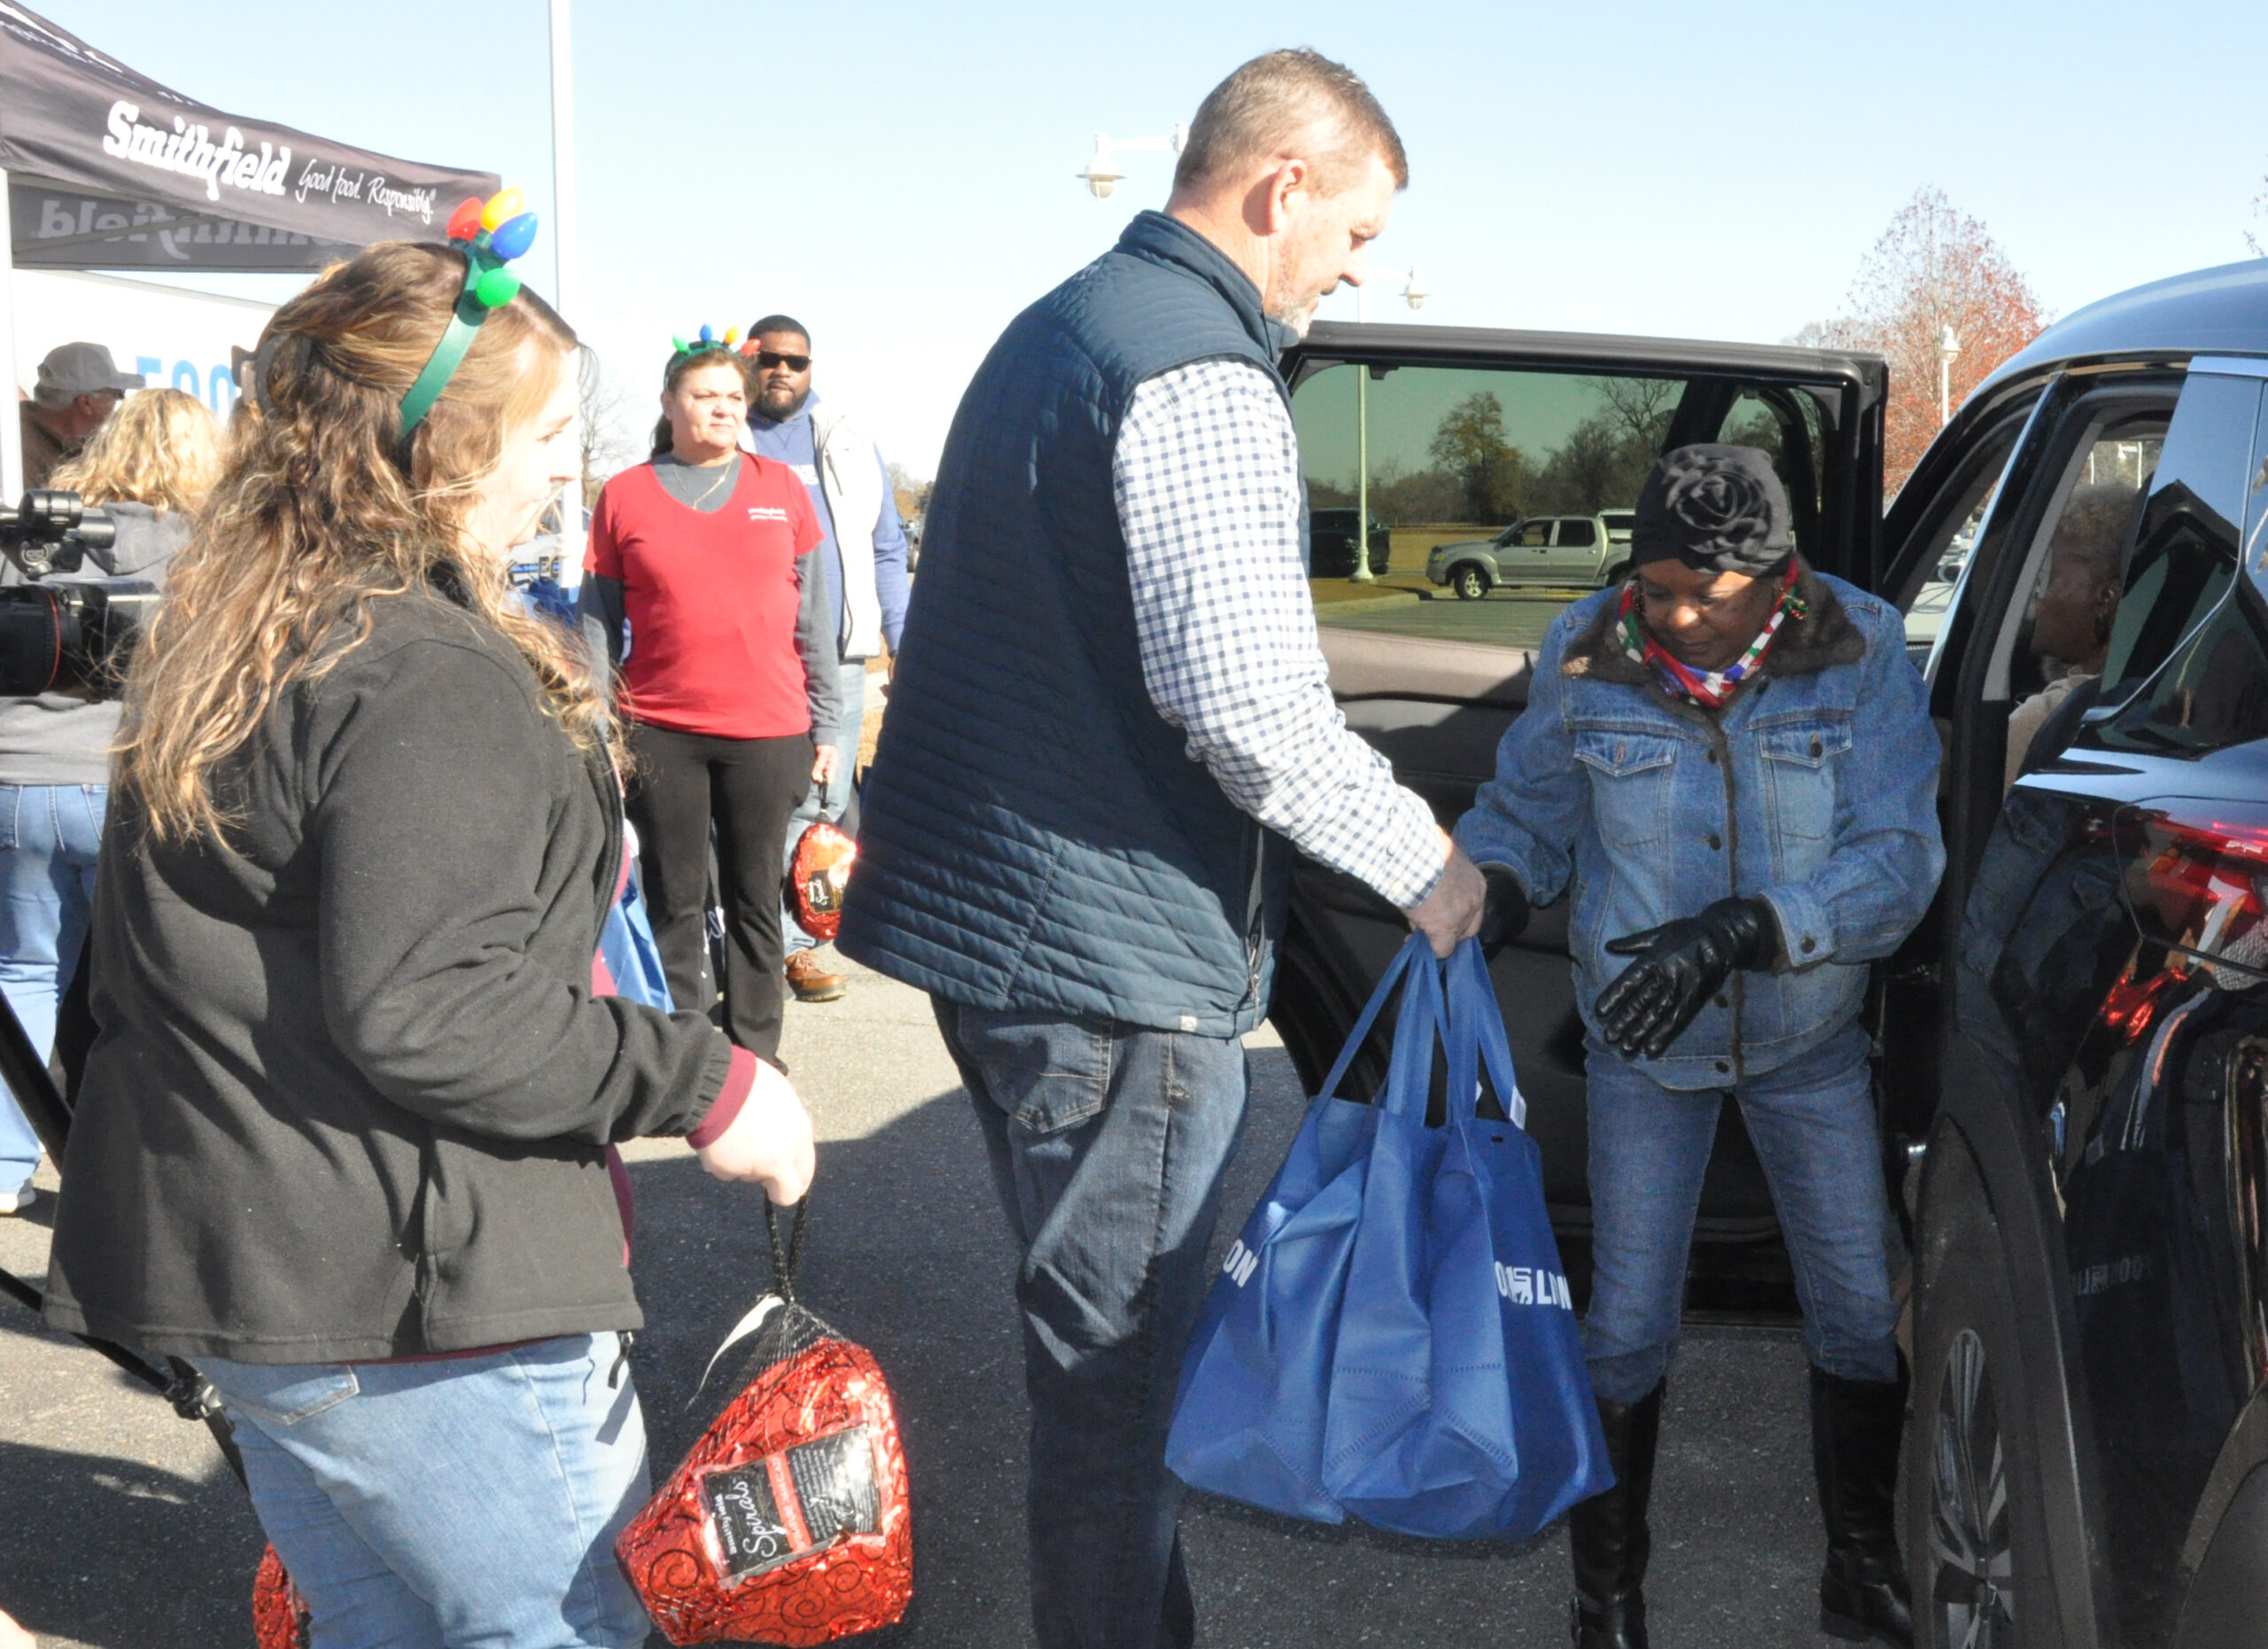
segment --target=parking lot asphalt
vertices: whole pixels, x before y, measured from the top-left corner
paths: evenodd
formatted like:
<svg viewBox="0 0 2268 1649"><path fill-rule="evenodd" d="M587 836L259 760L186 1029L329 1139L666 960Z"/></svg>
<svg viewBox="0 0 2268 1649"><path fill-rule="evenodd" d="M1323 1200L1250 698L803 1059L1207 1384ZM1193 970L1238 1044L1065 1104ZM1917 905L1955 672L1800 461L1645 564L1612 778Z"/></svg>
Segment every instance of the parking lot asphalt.
<svg viewBox="0 0 2268 1649"><path fill-rule="evenodd" d="M872 1641L897 1649L1018 1649L1027 1643L1022 1527L1025 1412L1011 1293L1014 1264L975 1123L920 995L848 965L850 994L835 1005L790 1005L784 1055L818 1119L822 1143L803 1288L811 1305L875 1350L896 1388L915 1488L918 1596L907 1622ZM12 1536L0 1545L0 1601L55 1649L243 1649L251 1643L249 1588L262 1542L246 1501L205 1435L86 1351L0 1303L0 1482ZM1820 1538L1810 1483L1801 1344L1785 1330L1697 1328L1689 1334L1671 1386L1656 1493L1656 1557L1647 1591L1656 1641L1704 1649L1811 1645ZM1522 1544L1440 1544L1310 1526L1193 1497L1184 1523L1203 1644L1233 1649L1377 1645L1418 1649L1565 1645L1567 1561L1559 1528ZM709 1180L680 1144L653 1140L630 1151L638 1208L636 1271L649 1323L633 1356L659 1475L679 1458L722 1399L715 1389L687 1409L703 1362L763 1285L763 1229L756 1192ZM1254 1106L1218 1241L1223 1247L1281 1157L1304 1107L1287 1055L1265 1030L1253 1037ZM0 1264L38 1280L54 1209L52 1170L43 1170L43 1194L27 1218L0 1222Z"/></svg>
<svg viewBox="0 0 2268 1649"><path fill-rule="evenodd" d="M1402 600L1380 599L1317 607L1318 622L1328 626L1508 647L1533 647L1539 644L1550 622L1566 604L1588 592L1562 589L1499 589L1474 601L1462 601L1444 588L1413 595Z"/></svg>

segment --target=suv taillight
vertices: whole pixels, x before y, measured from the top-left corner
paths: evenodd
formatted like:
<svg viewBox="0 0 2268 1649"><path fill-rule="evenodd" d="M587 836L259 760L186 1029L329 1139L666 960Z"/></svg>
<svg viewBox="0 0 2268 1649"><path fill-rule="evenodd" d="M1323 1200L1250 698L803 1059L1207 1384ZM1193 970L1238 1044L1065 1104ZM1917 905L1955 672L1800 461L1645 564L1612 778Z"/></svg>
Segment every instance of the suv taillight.
<svg viewBox="0 0 2268 1649"><path fill-rule="evenodd" d="M2167 797L2120 810L2116 833L2126 860L2124 887L2127 903L2143 938L2169 947L2168 971L2179 976L2202 966L2221 989L2244 989L2268 979L2268 805Z"/></svg>

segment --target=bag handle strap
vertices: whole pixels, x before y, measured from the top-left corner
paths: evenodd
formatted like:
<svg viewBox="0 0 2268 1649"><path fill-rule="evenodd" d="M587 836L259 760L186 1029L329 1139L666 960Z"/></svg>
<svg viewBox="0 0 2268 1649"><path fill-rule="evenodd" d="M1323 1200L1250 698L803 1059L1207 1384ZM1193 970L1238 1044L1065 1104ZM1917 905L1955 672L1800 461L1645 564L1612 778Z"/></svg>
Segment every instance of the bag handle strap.
<svg viewBox="0 0 2268 1649"><path fill-rule="evenodd" d="M1386 1113L1422 1119L1425 1115L1437 1044L1447 1050L1449 1034L1443 1000L1442 966L1422 935L1414 935L1406 951L1410 957L1403 977L1402 998L1382 1102Z"/></svg>
<svg viewBox="0 0 2268 1649"><path fill-rule="evenodd" d="M767 1196L764 1210L773 1276L773 1290L786 1303L795 1303L795 1279L804 1241L810 1200L807 1194L795 1205L795 1215L788 1241L783 1249L776 1209Z"/></svg>
<svg viewBox="0 0 2268 1649"><path fill-rule="evenodd" d="M1385 1004L1417 955L1427 946L1423 937L1415 932L1386 968L1319 1091L1317 1097L1336 1096L1351 1063L1367 1039Z"/></svg>
<svg viewBox="0 0 2268 1649"><path fill-rule="evenodd" d="M1525 1130L1526 1103L1518 1085L1501 1007L1477 937L1462 941L1447 964L1449 1078L1453 1095L1471 1090L1472 1108L1477 1111L1480 1074L1484 1068L1512 1125ZM1453 1107L1453 1115L1466 1116L1464 1109Z"/></svg>

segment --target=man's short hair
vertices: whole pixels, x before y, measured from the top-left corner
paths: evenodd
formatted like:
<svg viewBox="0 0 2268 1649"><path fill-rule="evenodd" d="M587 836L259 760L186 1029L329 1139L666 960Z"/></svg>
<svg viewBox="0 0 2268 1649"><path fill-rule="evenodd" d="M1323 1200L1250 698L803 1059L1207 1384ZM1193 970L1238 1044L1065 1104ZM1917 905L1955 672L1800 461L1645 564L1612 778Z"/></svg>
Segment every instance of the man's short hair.
<svg viewBox="0 0 2268 1649"><path fill-rule="evenodd" d="M1388 167L1398 188L1407 188L1409 175L1405 150L1389 118L1362 79L1345 66L1307 47L1271 51L1242 65L1207 96L1194 117L1174 174L1177 189L1221 182L1242 169L1301 145L1312 136L1317 146L1306 155L1317 167L1319 190L1329 194L1355 183L1363 161L1374 154Z"/></svg>
<svg viewBox="0 0 2268 1649"><path fill-rule="evenodd" d="M746 336L752 339L771 332L791 332L804 338L807 343L811 340L811 334L802 323L787 315L774 313L752 323Z"/></svg>

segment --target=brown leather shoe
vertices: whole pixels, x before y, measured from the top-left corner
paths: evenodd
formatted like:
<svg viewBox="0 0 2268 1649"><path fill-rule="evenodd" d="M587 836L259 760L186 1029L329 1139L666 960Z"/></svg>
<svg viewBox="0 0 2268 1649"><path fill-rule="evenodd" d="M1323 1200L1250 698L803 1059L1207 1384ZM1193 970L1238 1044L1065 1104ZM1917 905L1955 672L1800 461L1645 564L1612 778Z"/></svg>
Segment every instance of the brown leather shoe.
<svg viewBox="0 0 2268 1649"><path fill-rule="evenodd" d="M827 971L819 965L812 950L801 950L789 953L784 962L784 977L797 1000L810 1004L839 1000L846 994L847 982L843 976Z"/></svg>

